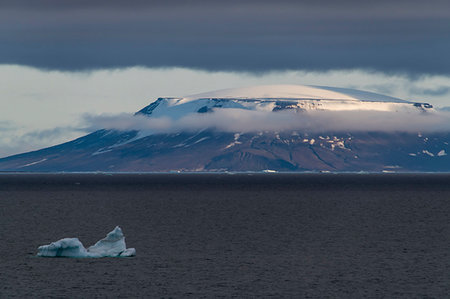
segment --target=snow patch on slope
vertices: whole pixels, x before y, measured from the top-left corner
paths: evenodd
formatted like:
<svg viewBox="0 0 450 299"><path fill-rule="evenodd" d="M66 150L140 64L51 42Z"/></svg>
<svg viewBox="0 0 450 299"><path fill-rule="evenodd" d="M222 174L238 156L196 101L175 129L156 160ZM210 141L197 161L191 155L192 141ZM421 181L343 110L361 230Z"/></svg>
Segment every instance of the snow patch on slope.
<svg viewBox="0 0 450 299"><path fill-rule="evenodd" d="M43 159L33 162L20 166L19 168L22 168L38 164L46 161L47 159L48 158L43 158Z"/></svg>
<svg viewBox="0 0 450 299"><path fill-rule="evenodd" d="M238 141L240 137L241 134L239 133L235 133L234 136L234 141L226 146L225 149L231 148L232 147L238 144L242 144L242 142Z"/></svg>

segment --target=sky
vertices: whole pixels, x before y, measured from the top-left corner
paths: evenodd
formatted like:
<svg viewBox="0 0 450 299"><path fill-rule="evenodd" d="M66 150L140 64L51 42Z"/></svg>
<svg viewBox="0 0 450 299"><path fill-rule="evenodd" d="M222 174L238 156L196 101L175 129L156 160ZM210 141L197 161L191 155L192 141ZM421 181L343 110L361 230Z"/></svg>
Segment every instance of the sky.
<svg viewBox="0 0 450 299"><path fill-rule="evenodd" d="M423 1L411 0L349 1L292 1L288 0L272 1L232 1L170 0L165 1L71 0L2 0L0 4L0 138L0 157L56 144L85 134L88 129L85 115L132 113L161 96L181 96L218 89L264 84L312 84L355 88L389 95L405 99L431 103L436 106L450 106L450 1Z"/></svg>

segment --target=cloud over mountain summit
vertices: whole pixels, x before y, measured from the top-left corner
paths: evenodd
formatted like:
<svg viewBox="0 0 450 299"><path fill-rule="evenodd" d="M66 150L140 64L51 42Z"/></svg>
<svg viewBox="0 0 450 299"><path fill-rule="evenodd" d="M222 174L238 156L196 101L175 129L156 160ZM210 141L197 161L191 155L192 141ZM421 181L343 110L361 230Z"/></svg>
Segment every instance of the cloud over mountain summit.
<svg viewBox="0 0 450 299"><path fill-rule="evenodd" d="M427 103L415 103L384 95L359 90L321 86L291 85L265 85L231 89L226 89L177 98L160 98L141 110L135 115L128 114L110 115L85 115L84 119L90 130L107 129L122 131L138 130L146 134L201 131L207 129L226 132L260 132L298 131L315 133L322 132L348 132L371 131L402 132L436 132L447 131L450 126L450 114L443 110L437 110Z"/></svg>

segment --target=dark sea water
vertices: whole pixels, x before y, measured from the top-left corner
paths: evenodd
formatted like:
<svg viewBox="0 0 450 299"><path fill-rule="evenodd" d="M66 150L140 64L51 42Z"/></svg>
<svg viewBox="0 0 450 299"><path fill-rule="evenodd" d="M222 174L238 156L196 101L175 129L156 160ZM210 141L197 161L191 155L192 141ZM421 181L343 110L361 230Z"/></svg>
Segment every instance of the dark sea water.
<svg viewBox="0 0 450 299"><path fill-rule="evenodd" d="M165 297L229 297L382 298L445 298L450 296L450 175L416 175L273 174L255 175L165 174L41 174L2 174L0 178L0 298L49 297L89 298L94 297ZM138 255L133 258L76 259L35 257L37 247L65 237L78 237L87 247L102 238L117 225L121 225L126 237L127 247L135 247Z"/></svg>

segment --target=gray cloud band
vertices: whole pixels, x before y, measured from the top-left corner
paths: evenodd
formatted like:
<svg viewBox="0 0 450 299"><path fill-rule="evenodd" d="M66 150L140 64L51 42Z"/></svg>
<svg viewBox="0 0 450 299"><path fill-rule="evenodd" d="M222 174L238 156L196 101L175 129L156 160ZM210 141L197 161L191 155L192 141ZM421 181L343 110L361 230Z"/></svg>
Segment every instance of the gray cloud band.
<svg viewBox="0 0 450 299"><path fill-rule="evenodd" d="M450 74L450 61L447 57L450 50L450 4L446 1L434 1L425 3L418 1L345 1L337 5L332 1L295 1L249 1L244 5L237 2L193 1L42 1L39 6L33 5L33 1L19 1L14 1L0 9L0 63L24 64L43 68L72 70L134 66L163 67L181 66L210 70L230 70L255 72L292 69L321 70L358 68L379 70L385 72L401 72L413 74Z"/></svg>

